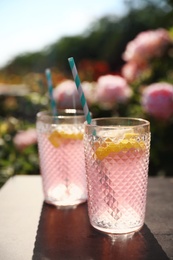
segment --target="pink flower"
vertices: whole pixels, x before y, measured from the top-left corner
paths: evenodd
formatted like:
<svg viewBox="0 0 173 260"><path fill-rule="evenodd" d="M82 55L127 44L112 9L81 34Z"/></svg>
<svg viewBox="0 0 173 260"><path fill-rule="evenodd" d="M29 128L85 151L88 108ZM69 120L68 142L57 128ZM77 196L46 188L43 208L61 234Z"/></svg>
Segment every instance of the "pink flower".
<svg viewBox="0 0 173 260"><path fill-rule="evenodd" d="M53 92L53 95L55 100L57 104L57 107L60 108L64 109L69 108L81 108L80 100L78 92L75 85L74 81L70 80L66 80L57 85Z"/></svg>
<svg viewBox="0 0 173 260"><path fill-rule="evenodd" d="M173 85L163 82L159 82L161 83L156 83L152 84L144 89L142 96L142 105L145 111L155 117L159 119L166 120L170 118L173 114Z"/></svg>
<svg viewBox="0 0 173 260"><path fill-rule="evenodd" d="M115 104L117 102L124 102L130 97L132 92L125 79L119 76L110 75L106 75L98 78L97 85L97 97L98 101L104 104L108 104L111 106Z"/></svg>
<svg viewBox="0 0 173 260"><path fill-rule="evenodd" d="M31 129L33 128L29 129L25 131L18 132L13 139L13 142L17 149L22 150L29 146L33 144L36 144L37 142L37 136L36 129Z"/></svg>
<svg viewBox="0 0 173 260"><path fill-rule="evenodd" d="M147 66L145 65L141 66L135 62L131 61L132 62L127 62L122 68L121 72L123 77L130 83L138 79L147 68Z"/></svg>
<svg viewBox="0 0 173 260"><path fill-rule="evenodd" d="M127 44L125 52L123 54L123 59L126 61L132 61L132 60L140 64L144 62L144 63L148 60L154 57L160 57L163 53L166 47L171 43L171 39L168 33L165 29L159 29L155 30L152 30L139 33L135 39L131 41Z"/></svg>

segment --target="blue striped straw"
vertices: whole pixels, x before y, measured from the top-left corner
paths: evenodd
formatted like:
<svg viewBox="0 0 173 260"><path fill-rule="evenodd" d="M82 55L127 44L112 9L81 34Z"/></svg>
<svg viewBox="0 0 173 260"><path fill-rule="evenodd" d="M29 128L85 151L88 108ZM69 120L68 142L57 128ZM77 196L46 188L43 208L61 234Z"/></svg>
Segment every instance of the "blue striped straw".
<svg viewBox="0 0 173 260"><path fill-rule="evenodd" d="M48 90L51 104L51 108L53 115L53 116L57 116L58 115L56 107L56 103L53 97L53 86L52 82L51 73L50 69L46 69L45 72L47 80L48 86Z"/></svg>
<svg viewBox="0 0 173 260"><path fill-rule="evenodd" d="M86 100L81 84L80 80L76 67L73 57L69 57L71 58L68 58L68 60L72 73L77 89L79 94L80 100L84 113L86 120L88 124L91 124L91 117L88 107Z"/></svg>

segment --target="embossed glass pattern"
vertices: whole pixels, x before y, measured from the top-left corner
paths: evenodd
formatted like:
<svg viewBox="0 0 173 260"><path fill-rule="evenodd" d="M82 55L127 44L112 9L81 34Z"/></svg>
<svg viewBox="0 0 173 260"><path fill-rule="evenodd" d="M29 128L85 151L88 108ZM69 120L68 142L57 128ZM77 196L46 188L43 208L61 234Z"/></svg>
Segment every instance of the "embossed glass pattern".
<svg viewBox="0 0 173 260"><path fill-rule="evenodd" d="M87 179L88 187L88 204L90 221L92 226L102 231L110 233L117 233L117 234L133 232L138 230L143 226L145 216L146 200L148 173L150 138L149 122L144 120L124 118L114 118L110 119L94 119L91 126L85 123L85 128L84 141Z"/></svg>
<svg viewBox="0 0 173 260"><path fill-rule="evenodd" d="M83 123L85 119L82 110L79 114L79 111L67 110L64 115L60 115L59 117L53 117L46 112L42 112L37 115L37 121L36 125L37 129L40 164L44 194L46 202L58 206L67 206L76 205L86 201L87 197L85 167L84 158L83 135Z"/></svg>

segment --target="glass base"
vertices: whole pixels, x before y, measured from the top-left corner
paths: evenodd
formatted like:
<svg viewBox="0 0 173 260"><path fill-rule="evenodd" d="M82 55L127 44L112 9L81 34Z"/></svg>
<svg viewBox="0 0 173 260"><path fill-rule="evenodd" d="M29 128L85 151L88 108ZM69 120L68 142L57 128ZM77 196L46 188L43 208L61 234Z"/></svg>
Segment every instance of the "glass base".
<svg viewBox="0 0 173 260"><path fill-rule="evenodd" d="M129 228L106 228L95 225L91 223L92 226L96 229L104 233L118 235L132 234L133 235L134 233L139 231L143 226L143 225L137 227Z"/></svg>
<svg viewBox="0 0 173 260"><path fill-rule="evenodd" d="M64 207L77 205L83 203L87 200L87 196L84 188L83 190L75 185L72 185L67 188L66 186L61 184L53 188L51 187L44 192L44 196L45 200L46 203L61 207Z"/></svg>
<svg viewBox="0 0 173 260"><path fill-rule="evenodd" d="M44 200L45 202L45 203L53 205L59 208L68 207L74 207L78 205L86 202L88 200L86 199L80 199L73 201L67 200L61 201L53 199L48 198Z"/></svg>

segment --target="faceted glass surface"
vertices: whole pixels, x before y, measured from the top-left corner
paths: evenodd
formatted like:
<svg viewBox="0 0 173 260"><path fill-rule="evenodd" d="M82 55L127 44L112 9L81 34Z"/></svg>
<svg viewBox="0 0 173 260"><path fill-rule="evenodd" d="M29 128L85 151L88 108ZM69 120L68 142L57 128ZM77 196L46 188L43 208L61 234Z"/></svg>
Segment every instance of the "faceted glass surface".
<svg viewBox="0 0 173 260"><path fill-rule="evenodd" d="M68 124L68 119L65 121L63 118L63 125L59 119L56 123L49 123L42 120L37 120L37 127L38 143L41 173L42 177L43 189L46 202L58 206L65 206L76 205L86 201L87 197L86 182L85 167L84 158L83 135L83 124L79 122L78 124Z"/></svg>
<svg viewBox="0 0 173 260"><path fill-rule="evenodd" d="M88 202L89 214L91 225L100 230L110 233L127 233L139 230L144 224L146 201L149 156L150 138L149 130L142 126L132 127L120 126L121 122L119 122L119 126L104 129L102 126L85 126L85 135L84 139L86 167L88 187Z"/></svg>

